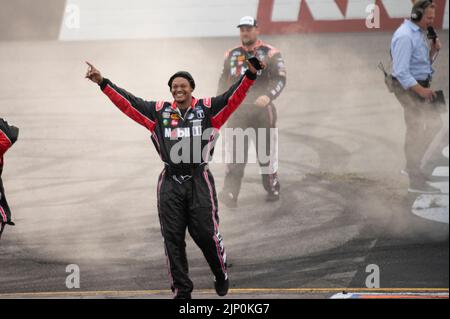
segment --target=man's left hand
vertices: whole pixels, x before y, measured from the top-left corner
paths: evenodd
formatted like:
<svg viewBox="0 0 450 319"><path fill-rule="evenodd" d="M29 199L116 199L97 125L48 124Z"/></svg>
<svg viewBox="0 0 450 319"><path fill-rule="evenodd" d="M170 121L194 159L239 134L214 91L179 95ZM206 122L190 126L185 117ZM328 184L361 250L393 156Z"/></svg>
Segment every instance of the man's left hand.
<svg viewBox="0 0 450 319"><path fill-rule="evenodd" d="M435 42L433 41L431 42L431 46L432 50L436 51L440 51L442 47L442 45L438 37Z"/></svg>
<svg viewBox="0 0 450 319"><path fill-rule="evenodd" d="M262 108L266 107L270 102L271 101L269 97L265 95L259 97L258 98L255 102L255 105Z"/></svg>

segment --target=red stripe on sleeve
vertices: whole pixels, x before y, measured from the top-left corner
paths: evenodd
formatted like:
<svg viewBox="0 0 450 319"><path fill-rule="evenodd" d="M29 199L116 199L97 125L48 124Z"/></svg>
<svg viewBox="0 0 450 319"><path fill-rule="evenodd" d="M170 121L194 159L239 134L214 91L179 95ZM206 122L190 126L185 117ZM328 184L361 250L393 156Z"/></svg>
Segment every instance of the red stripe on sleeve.
<svg viewBox="0 0 450 319"><path fill-rule="evenodd" d="M116 106L124 113L133 120L147 128L153 133L156 123L145 116L134 107L133 107L131 103L108 84L103 90L103 91Z"/></svg>
<svg viewBox="0 0 450 319"><path fill-rule="evenodd" d="M0 157L4 155L4 154L12 145L11 141L10 140L6 134L2 131L0 129Z"/></svg>
<svg viewBox="0 0 450 319"><path fill-rule="evenodd" d="M219 129L228 119L232 114L239 106L243 101L249 89L256 80L252 80L245 76L243 80L235 91L228 100L228 104L217 114L211 119L211 123L213 127Z"/></svg>
<svg viewBox="0 0 450 319"><path fill-rule="evenodd" d="M204 98L203 101L204 106L208 108L211 108L211 98Z"/></svg>

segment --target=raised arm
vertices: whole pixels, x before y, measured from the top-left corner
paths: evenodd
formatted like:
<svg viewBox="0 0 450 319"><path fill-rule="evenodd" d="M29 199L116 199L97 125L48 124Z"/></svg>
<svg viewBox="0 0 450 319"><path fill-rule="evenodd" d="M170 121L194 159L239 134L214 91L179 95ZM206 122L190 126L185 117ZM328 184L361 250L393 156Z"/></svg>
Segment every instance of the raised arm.
<svg viewBox="0 0 450 319"><path fill-rule="evenodd" d="M90 66L85 77L98 84L103 92L122 112L135 121L153 132L156 124L155 107L157 102L146 101L134 95L112 83L109 79L103 78L100 72L91 64L86 62Z"/></svg>
<svg viewBox="0 0 450 319"><path fill-rule="evenodd" d="M236 109L237 109L244 99L249 89L253 84L257 78L256 69L253 73L249 68L241 78L224 93L218 96L211 99L211 122L212 126L218 129L224 124Z"/></svg>

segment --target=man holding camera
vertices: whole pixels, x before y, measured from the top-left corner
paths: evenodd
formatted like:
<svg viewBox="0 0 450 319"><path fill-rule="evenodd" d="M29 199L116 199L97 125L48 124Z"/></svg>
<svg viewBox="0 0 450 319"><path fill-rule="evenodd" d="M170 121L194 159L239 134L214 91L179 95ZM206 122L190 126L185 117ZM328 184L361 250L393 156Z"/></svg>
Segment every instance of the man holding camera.
<svg viewBox="0 0 450 319"><path fill-rule="evenodd" d="M255 56L260 60L266 62L267 68L261 72L255 84L250 90L242 106L230 119L228 124L229 128L246 130L251 128L255 134L255 144L262 177L263 186L267 193L267 201L275 201L279 200L280 185L278 174L277 133L276 128L277 114L273 102L282 92L286 84L286 70L284 61L279 50L265 43L258 39L259 32L257 21L252 17L246 16L241 18L239 24L241 45L229 50L225 54L224 67L219 81L218 92L223 91L242 76L247 68L248 58ZM249 141L244 141L243 149L239 149L233 141L227 140L226 146L227 154L232 154L232 161L227 166L223 191L219 194L220 200L227 206L232 208L237 207L237 201L241 186L245 167L248 160ZM264 160L261 152L265 152L266 158Z"/></svg>
<svg viewBox="0 0 450 319"><path fill-rule="evenodd" d="M405 144L406 166L405 172L409 177L410 184L408 191L429 194L436 193L440 191L427 184L427 180L420 168L422 159L426 150L442 126L442 121L436 107L432 103L436 96L435 92L430 88L433 72L432 65L441 47L441 43L437 37L427 38L427 30L433 31L432 26L434 22L436 8L434 3L430 0L418 0L412 7L411 19L405 21L395 32L391 44L392 66L392 75L395 95L403 107L406 130Z"/></svg>

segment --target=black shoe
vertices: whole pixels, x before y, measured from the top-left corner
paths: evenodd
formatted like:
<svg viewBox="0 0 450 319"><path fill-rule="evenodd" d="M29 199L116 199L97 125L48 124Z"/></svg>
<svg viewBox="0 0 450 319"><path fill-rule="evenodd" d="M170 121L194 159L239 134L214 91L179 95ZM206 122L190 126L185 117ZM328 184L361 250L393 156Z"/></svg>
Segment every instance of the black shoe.
<svg viewBox="0 0 450 319"><path fill-rule="evenodd" d="M279 191L276 190L274 191L269 192L266 198L266 201L270 202L274 202L279 200L280 198L280 196Z"/></svg>
<svg viewBox="0 0 450 319"><path fill-rule="evenodd" d="M410 187L408 188L408 192L412 193L431 194L437 194L441 193L441 191L427 184L426 181L411 181L410 183Z"/></svg>
<svg viewBox="0 0 450 319"><path fill-rule="evenodd" d="M222 191L223 192L219 193L219 199L226 207L231 208L237 208L237 199L233 194L228 192Z"/></svg>
<svg viewBox="0 0 450 319"><path fill-rule="evenodd" d="M227 278L228 279L216 280L215 279L214 286L217 294L222 297L226 295L228 293L229 287L229 279Z"/></svg>

